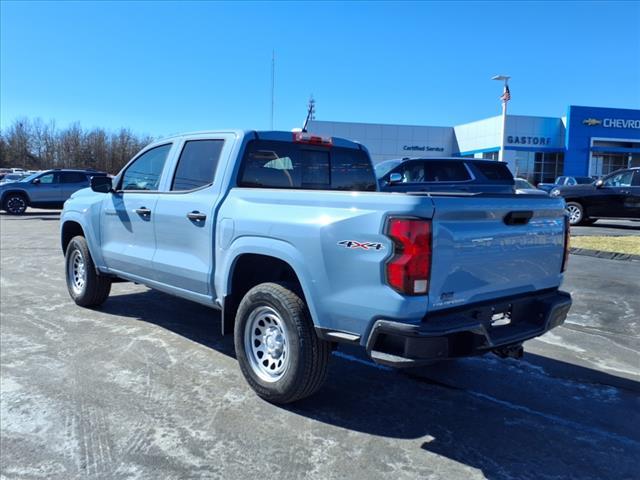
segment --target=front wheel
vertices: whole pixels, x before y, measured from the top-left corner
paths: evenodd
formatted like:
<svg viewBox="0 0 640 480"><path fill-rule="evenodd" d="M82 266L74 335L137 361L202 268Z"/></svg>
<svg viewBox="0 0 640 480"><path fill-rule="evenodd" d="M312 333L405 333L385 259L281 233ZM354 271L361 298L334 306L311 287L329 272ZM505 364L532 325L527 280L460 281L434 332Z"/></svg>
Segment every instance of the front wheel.
<svg viewBox="0 0 640 480"><path fill-rule="evenodd" d="M281 404L288 403L310 396L321 387L327 377L329 356L331 352L331 344L318 338L316 334L306 305L299 295L288 284L270 283L263 283L249 290L240 303L236 317L234 332L234 339L236 354L242 373L253 390L261 397L270 402Z"/></svg>
<svg viewBox="0 0 640 480"><path fill-rule="evenodd" d="M8 213L12 215L22 215L26 210L28 205L26 200L24 196L19 194L8 194L4 201L2 206L4 210Z"/></svg>
<svg viewBox="0 0 640 480"><path fill-rule="evenodd" d="M67 248L65 256L66 270L66 280L68 291L70 295L77 305L85 307L92 307L101 305L108 298L111 287L111 280L107 277L101 276L97 274L95 266L90 254L86 240L83 236L75 236L70 242Z"/></svg>

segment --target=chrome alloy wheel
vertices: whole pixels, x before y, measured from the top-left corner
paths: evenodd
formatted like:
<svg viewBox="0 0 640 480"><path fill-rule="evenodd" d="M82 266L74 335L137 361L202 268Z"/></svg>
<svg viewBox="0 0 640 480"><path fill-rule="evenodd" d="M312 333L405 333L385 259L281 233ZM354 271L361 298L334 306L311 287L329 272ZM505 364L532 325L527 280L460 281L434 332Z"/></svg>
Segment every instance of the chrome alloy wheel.
<svg viewBox="0 0 640 480"><path fill-rule="evenodd" d="M264 382L275 382L283 376L289 365L289 347L286 327L281 317L273 308L264 305L258 307L251 312L245 326L244 337L244 345L246 354L252 369Z"/></svg>
<svg viewBox="0 0 640 480"><path fill-rule="evenodd" d="M82 295L86 281L86 269L84 257L80 251L76 249L72 252L70 260L67 267L67 272L69 283L73 291L77 295Z"/></svg>
<svg viewBox="0 0 640 480"><path fill-rule="evenodd" d="M6 206L8 212L15 215L24 213L27 207L26 201L20 196L13 196L9 198Z"/></svg>
<svg viewBox="0 0 640 480"><path fill-rule="evenodd" d="M566 208L567 212L569 216L569 220L572 225L577 223L581 220L582 214L581 210L578 206L574 205L568 205Z"/></svg>

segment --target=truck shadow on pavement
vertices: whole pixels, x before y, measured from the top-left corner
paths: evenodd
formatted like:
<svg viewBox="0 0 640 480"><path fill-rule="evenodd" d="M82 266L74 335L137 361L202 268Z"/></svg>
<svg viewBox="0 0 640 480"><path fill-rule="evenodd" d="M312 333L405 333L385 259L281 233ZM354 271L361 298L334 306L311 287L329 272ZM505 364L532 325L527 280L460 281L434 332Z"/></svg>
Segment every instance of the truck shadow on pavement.
<svg viewBox="0 0 640 480"><path fill-rule="evenodd" d="M408 374L372 364L358 349L340 349L333 355L328 382L315 396L287 406L274 406L265 402L263 408L309 419L315 436L342 438L340 448L350 453L357 443L356 462L373 462L384 473L390 464L409 463L417 478L433 473L440 477L451 477L443 469L442 457L478 470L488 479L532 478L634 478L640 451L638 383L601 372L537 355L526 354L523 361L503 360L491 355L426 367ZM100 311L130 317L154 324L228 356L234 357L232 336L220 336L220 312L154 291L145 292L111 296ZM374 453L368 452L368 442L377 445ZM343 430L350 432L345 439Z"/></svg>

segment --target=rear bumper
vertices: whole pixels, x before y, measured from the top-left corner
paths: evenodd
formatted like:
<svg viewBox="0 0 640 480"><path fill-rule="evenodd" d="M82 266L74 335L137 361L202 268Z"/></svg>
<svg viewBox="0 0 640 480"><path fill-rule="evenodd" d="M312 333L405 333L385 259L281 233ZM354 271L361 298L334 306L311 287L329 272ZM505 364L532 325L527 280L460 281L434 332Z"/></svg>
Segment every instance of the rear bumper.
<svg viewBox="0 0 640 480"><path fill-rule="evenodd" d="M524 341L541 335L564 322L572 303L570 293L553 290L520 296L505 298L427 315L420 324L408 324L384 319L380 319L375 322L366 344L367 353L375 362L398 367L419 365L442 359L479 355L500 347L519 344ZM500 326L495 322L496 314L504 313L510 323Z"/></svg>

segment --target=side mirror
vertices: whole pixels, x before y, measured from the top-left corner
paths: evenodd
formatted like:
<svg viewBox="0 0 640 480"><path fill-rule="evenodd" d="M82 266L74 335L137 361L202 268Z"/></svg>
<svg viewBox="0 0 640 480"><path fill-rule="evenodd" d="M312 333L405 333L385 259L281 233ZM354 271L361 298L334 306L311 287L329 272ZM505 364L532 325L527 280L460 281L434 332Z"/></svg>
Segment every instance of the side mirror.
<svg viewBox="0 0 640 480"><path fill-rule="evenodd" d="M389 175L388 184L390 184L391 185L401 183L402 181L402 175L399 173L392 173Z"/></svg>
<svg viewBox="0 0 640 480"><path fill-rule="evenodd" d="M40 184L41 182L40 178L37 178L31 181L33 182L30 183L35 184Z"/></svg>
<svg viewBox="0 0 640 480"><path fill-rule="evenodd" d="M599 188L603 187L604 183L605 182L601 179L598 179L595 183L595 187L598 188Z"/></svg>
<svg viewBox="0 0 640 480"><path fill-rule="evenodd" d="M100 193L108 193L113 191L112 180L110 177L104 176L96 176L91 178L90 182L90 186L92 191Z"/></svg>

